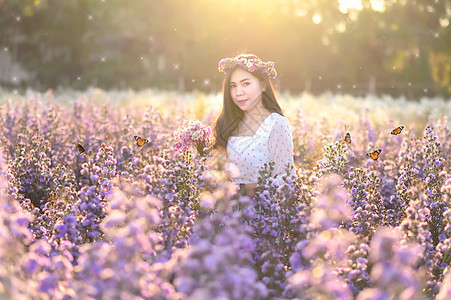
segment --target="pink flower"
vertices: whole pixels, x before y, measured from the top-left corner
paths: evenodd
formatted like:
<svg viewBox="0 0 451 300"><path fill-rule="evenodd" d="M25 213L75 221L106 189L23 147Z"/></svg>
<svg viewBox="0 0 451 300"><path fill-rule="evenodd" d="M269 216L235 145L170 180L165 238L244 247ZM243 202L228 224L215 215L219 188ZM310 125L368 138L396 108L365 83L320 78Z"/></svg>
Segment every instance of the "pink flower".
<svg viewBox="0 0 451 300"><path fill-rule="evenodd" d="M204 156L212 144L212 132L210 126L205 126L199 121L189 121L185 120L182 127L178 128L174 134L175 146L174 152L180 150L185 153L190 147L194 146L198 151L200 155Z"/></svg>

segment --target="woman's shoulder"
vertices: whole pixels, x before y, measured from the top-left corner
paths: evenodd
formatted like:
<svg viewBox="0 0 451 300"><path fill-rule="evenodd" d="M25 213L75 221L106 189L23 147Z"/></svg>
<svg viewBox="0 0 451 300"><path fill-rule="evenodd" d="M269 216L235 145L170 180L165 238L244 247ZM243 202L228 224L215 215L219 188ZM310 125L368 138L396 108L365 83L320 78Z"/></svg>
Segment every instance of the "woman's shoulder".
<svg viewBox="0 0 451 300"><path fill-rule="evenodd" d="M289 120L284 116L276 112L272 112L270 116L272 122L270 122L274 125L275 123L279 123L284 124L289 126Z"/></svg>

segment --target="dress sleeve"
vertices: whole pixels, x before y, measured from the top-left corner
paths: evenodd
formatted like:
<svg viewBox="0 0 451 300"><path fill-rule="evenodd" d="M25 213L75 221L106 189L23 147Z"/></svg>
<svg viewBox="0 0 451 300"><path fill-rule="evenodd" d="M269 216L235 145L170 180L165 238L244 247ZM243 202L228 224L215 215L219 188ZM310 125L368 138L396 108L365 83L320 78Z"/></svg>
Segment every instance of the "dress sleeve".
<svg viewBox="0 0 451 300"><path fill-rule="evenodd" d="M293 154L293 141L292 134L289 121L285 118L276 119L269 136L269 140L268 144L269 148L269 160L274 162L274 172L278 174L277 181L283 182L281 177L285 174L285 168L287 164L294 165ZM292 174L296 175L295 174L295 169L293 169Z"/></svg>

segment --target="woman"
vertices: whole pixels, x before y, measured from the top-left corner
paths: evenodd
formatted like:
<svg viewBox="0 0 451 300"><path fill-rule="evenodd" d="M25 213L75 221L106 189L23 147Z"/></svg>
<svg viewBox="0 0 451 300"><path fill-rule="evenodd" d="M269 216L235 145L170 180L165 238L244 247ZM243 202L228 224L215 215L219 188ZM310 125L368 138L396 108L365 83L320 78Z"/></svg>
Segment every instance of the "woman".
<svg viewBox="0 0 451 300"><path fill-rule="evenodd" d="M293 156L293 146L292 135L289 122L284 116L276 98L273 86L269 78L275 79L277 73L272 62L263 62L257 56L250 54L242 54L232 58L227 58L220 61L218 69L226 74L223 85L223 108L213 127L213 131L216 138L214 148L227 153L228 160L236 166L240 171L238 176L231 178L234 183L239 185L241 194L246 193L251 197L255 194L260 169L269 161L274 161L274 172L278 174L277 180L282 183L281 176L285 174L286 164L293 166L292 175L295 175Z"/></svg>

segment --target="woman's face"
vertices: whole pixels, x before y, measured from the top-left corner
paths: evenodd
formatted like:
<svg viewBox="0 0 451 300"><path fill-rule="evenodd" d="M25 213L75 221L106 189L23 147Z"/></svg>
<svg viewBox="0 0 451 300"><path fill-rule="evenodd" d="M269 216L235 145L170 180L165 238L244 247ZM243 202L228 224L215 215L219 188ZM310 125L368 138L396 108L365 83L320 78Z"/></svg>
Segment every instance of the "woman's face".
<svg viewBox="0 0 451 300"><path fill-rule="evenodd" d="M236 105L242 110L248 112L258 106L262 106L262 93L265 89L265 83L261 81L251 73L241 68L236 68L232 73L230 79L230 93L233 100Z"/></svg>

